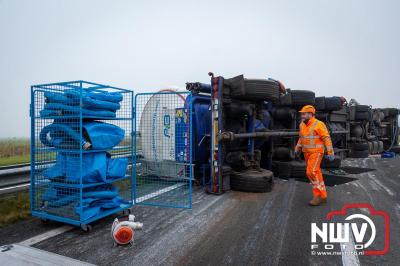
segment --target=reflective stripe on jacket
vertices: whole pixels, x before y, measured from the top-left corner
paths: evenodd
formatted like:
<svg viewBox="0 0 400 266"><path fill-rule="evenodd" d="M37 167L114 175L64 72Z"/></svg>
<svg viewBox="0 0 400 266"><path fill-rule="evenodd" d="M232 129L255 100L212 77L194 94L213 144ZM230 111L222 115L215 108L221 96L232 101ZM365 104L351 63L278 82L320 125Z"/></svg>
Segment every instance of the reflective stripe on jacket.
<svg viewBox="0 0 400 266"><path fill-rule="evenodd" d="M333 155L333 148L331 139L328 131L325 124L321 121L319 121L314 117L309 120L307 124L302 121L300 125L299 138L297 145L303 152L318 153L324 153L324 147L326 147L328 155Z"/></svg>

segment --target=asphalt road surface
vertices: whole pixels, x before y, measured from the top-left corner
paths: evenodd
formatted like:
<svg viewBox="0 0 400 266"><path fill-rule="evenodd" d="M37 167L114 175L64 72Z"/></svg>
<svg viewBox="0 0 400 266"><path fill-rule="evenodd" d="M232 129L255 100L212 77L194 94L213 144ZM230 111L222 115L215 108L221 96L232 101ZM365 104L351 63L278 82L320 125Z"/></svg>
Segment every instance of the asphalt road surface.
<svg viewBox="0 0 400 266"><path fill-rule="evenodd" d="M309 207L307 204L311 197L311 189L310 184L292 179L288 180L277 179L273 192L257 194L253 193L229 192L221 196L207 195L199 188L195 188L193 194L193 210L187 210L139 206L132 207L137 220L144 223L144 229L136 232L134 246L114 246L110 234L110 229L114 216L103 219L95 224L91 233L87 234L78 229L68 231L35 244L34 247L83 261L99 265L323 265L399 265L400 230L399 226L400 214L400 158L392 159L368 158L370 159L348 159L342 164L355 167L372 168L376 170L349 176L356 177L349 182L328 188L328 204L318 207ZM311 222L319 224L326 221L325 217L329 212L340 209L347 203L370 203L375 209L387 212L390 217L390 251L382 256L311 255ZM0 245L19 242L60 225L55 222L44 226L36 219L13 224L0 230ZM376 225L379 229L373 246L380 249L384 244L383 224L378 221ZM333 251L341 251L340 246L335 246ZM364 208L363 213L368 214Z"/></svg>

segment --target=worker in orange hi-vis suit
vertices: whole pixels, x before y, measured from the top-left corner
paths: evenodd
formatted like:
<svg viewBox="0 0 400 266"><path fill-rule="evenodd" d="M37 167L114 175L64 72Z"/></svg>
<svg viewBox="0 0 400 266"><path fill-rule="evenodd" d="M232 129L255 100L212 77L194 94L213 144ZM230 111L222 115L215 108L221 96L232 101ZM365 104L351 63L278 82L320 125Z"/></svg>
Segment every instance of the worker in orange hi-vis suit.
<svg viewBox="0 0 400 266"><path fill-rule="evenodd" d="M306 163L306 173L312 185L313 197L309 204L312 206L317 206L327 201L327 193L321 170L320 165L324 155L324 151L326 147L327 154L326 158L332 161L335 159L331 138L325 124L315 118L315 108L311 105L306 105L299 111L301 114L301 119L299 137L295 150L296 155L303 151Z"/></svg>

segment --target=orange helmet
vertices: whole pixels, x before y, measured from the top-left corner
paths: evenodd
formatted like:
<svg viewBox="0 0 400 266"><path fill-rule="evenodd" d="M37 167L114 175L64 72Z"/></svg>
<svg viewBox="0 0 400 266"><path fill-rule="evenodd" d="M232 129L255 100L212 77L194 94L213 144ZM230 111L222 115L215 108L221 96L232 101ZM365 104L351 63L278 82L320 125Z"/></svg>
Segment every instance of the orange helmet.
<svg viewBox="0 0 400 266"><path fill-rule="evenodd" d="M315 108L311 105L307 105L303 107L302 108L299 112L304 113L308 113L308 112L313 114L314 116L316 111Z"/></svg>

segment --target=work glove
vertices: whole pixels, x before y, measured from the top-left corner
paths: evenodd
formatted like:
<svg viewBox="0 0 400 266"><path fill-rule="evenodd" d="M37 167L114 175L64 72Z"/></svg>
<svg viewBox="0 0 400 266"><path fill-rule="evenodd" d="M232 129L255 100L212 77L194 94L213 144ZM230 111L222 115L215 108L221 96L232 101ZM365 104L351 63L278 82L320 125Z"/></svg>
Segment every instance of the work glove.
<svg viewBox="0 0 400 266"><path fill-rule="evenodd" d="M324 157L330 161L330 162L334 161L335 157L334 155L327 155Z"/></svg>
<svg viewBox="0 0 400 266"><path fill-rule="evenodd" d="M295 149L294 153L295 157L295 159L300 159L301 155L301 149Z"/></svg>

